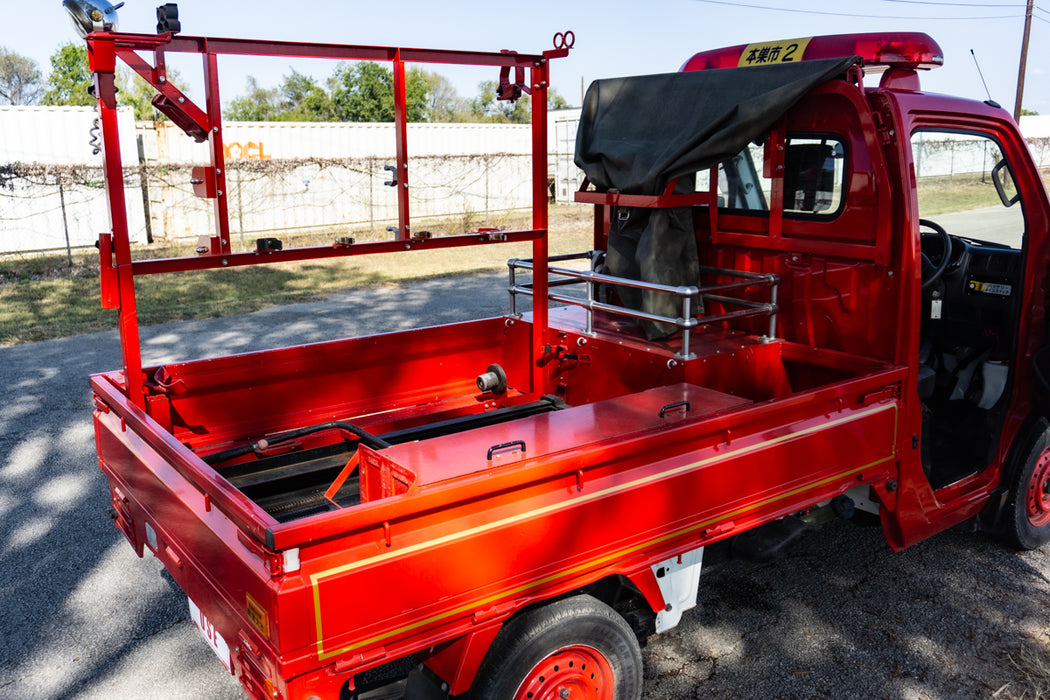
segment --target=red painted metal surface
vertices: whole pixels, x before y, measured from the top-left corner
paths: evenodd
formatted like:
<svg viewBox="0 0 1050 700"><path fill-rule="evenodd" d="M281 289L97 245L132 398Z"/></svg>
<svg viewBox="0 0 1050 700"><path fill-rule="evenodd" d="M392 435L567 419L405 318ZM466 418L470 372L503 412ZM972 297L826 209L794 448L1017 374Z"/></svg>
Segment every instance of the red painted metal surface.
<svg viewBox="0 0 1050 700"><path fill-rule="evenodd" d="M1000 482L1009 451L1022 425L1033 412L1031 357L1045 344L1046 332L1045 308L1042 292L1047 276L1045 261L1050 255L1050 207L1045 186L1031 162L1027 148L1008 113L984 103L937 95L917 95L879 90L875 93L886 102L886 111L895 116L894 130L907 135L920 128L934 128L986 134L997 142L1012 165L1018 189L1026 205L1027 246L1021 308L1017 331L1018 344L1013 364L1016 372L1011 387L1009 407L994 458L985 470L934 493L923 475L920 460L913 459L902 462L898 510L883 515L889 541L895 548L903 548L979 513L987 502L986 494ZM908 227L908 245L903 251L905 269L914 271L905 278L905 294L918 299L919 261L916 201L912 199L904 202L902 226ZM904 306L901 318L911 332L900 336L917 340L921 323L919 306ZM921 422L919 401L906 403L908 423L916 433ZM900 166L906 172L914 172L914 163L908 149Z"/></svg>
<svg viewBox="0 0 1050 700"><path fill-rule="evenodd" d="M125 381L136 405L145 406L133 277L140 274L216 268L277 261L316 259L356 254L445 247L533 239L535 257L546 257L546 96L549 60L569 54L563 38L561 47L538 54L496 53L285 42L273 42L181 36L95 33L87 38L90 66L94 74L102 122L107 188L112 221L113 259L102 255L103 279L114 277L121 283L106 287L119 293L120 323ZM394 239L402 241L354 246L337 245L258 253L232 253L231 247L217 62L219 55L278 56L387 61L393 66L399 215L398 231ZM534 231L506 235L480 232L475 236L448 237L437 239L410 239L409 183L405 81L405 63L439 63L501 67L529 68L537 85L533 108L533 154L538 165L533 167ZM116 121L115 72L118 58L159 91L160 108L192 137L209 142L210 163L207 167L208 196L214 195L214 227L206 256L164 261L131 261ZM197 53L202 59L205 89L204 107L199 106L166 80L166 53ZM532 345L535 349L544 347L545 326L539 318ZM143 58L143 53L153 53L153 64ZM543 383L534 377L531 384L537 388Z"/></svg>
<svg viewBox="0 0 1050 700"><path fill-rule="evenodd" d="M1027 485L1026 506L1028 518L1032 525L1036 527L1041 527L1050 523L1050 449L1042 453L1038 459L1032 477Z"/></svg>
<svg viewBox="0 0 1050 700"><path fill-rule="evenodd" d="M93 376L96 441L120 529L139 553L154 552L231 648L233 671L253 698L337 697L361 671L416 653L457 693L466 692L500 626L524 607L610 580L627 580L655 613L667 605L652 565L865 486L877 502L890 545L902 548L979 512L999 482L1010 445L1032 407L1030 358L1046 336L1042 300L1050 223L1046 193L1010 118L988 106L837 81L812 91L769 134L774 174L777 145L794 133L835 133L850 154L841 210L832 218L799 217L783 212L782 177L775 177L768 216L716 210L714 191L696 194L696 233L704 266L778 276L778 338L767 338L756 320L738 319L694 331L687 361L681 336L651 342L620 317L548 305L546 107L550 59L566 54L566 45L543 54L485 53L98 33L88 39L100 105L113 231L100 239L104 303L119 307L125 370ZM923 421L917 394L921 280L913 163L905 134L928 125L992 134L1013 161L1031 235L1011 403L994 461L984 470L934 492L925 476L917 447ZM490 244L504 241L532 241L534 310L529 314L145 368L140 365L134 286L135 275L403 250ZM216 56L224 54L302 56L391 61L394 69L400 214L398 232L389 242L243 253L231 252L226 221ZM404 63L471 63L527 73L533 113L533 229L426 239L411 238ZM115 118L113 74L118 56L159 89L188 130L210 140L217 222L208 255L183 259L133 262L128 241ZM321 508L291 517L234 485L237 476L267 458L344 447L315 492ZM529 674L518 695L541 697L569 686L582 697L610 698L612 675L592 649L554 649ZM209 87L202 110L163 81L165 52L200 53ZM378 437L442 425L447 431L390 445L346 443L340 430L321 431L274 447L266 439L328 421L348 421ZM595 245L605 247L611 205L663 206L680 200L628 201L609 193L585 193L596 205ZM1050 522L1046 501L1047 468L1041 459L1027 504L1034 524ZM507 374L506 393L480 392L474 379L494 362ZM454 427L542 402L558 410ZM565 671L565 660L597 668L596 676ZM932 62L936 44L908 56L912 62ZM221 453L250 443L255 448L222 462ZM812 50L839 51L838 44L815 42ZM133 52L153 53L152 65Z"/></svg>
<svg viewBox="0 0 1050 700"><path fill-rule="evenodd" d="M683 70L700 70L852 56L860 56L866 65L929 69L943 64L943 52L935 41L923 32L879 32L878 33L835 35L741 45L701 52L690 58L683 66Z"/></svg>
<svg viewBox="0 0 1050 700"><path fill-rule="evenodd" d="M514 700L614 700L616 678L609 660L599 651L586 645L574 645L556 651L543 659L529 672L514 696Z"/></svg>

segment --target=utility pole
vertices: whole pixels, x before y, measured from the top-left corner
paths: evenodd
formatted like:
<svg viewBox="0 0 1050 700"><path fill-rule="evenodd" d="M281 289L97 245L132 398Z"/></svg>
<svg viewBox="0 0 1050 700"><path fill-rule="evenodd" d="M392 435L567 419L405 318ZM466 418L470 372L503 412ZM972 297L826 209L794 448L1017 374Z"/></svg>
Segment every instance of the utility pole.
<svg viewBox="0 0 1050 700"><path fill-rule="evenodd" d="M1019 69L1017 85L1015 106L1013 114L1015 121L1019 122L1022 109L1022 101L1023 95L1030 30L1032 20L1034 0L1027 0L1027 4L1022 44L1021 49Z"/></svg>

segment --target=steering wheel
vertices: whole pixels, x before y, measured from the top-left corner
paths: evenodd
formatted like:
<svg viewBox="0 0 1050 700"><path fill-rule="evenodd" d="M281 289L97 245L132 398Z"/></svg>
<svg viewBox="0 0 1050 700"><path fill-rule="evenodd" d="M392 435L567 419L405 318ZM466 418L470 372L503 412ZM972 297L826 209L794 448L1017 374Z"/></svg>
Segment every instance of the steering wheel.
<svg viewBox="0 0 1050 700"><path fill-rule="evenodd" d="M936 266L925 253L921 253L922 261L922 272L923 280L920 288L925 291L939 280L949 265L952 255L952 244L950 236L943 227L928 219L919 219L919 225L933 230L941 239L943 251L939 262Z"/></svg>

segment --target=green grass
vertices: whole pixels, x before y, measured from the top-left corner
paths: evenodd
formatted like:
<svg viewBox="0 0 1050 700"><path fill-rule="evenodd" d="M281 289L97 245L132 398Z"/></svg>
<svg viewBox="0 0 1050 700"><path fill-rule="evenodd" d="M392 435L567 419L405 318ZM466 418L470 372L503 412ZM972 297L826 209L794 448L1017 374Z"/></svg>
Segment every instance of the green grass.
<svg viewBox="0 0 1050 700"><path fill-rule="evenodd" d="M983 178L979 175L967 175L921 178L917 184L920 211L926 216L934 216L947 213L966 211L986 207L1003 206L989 177Z"/></svg>
<svg viewBox="0 0 1050 700"><path fill-rule="evenodd" d="M340 291L405 280L440 277L490 270L504 270L507 258L532 256L529 244L508 244L401 254L350 257L321 262L313 261L141 277L136 280L139 318L142 325L222 316L258 310L269 306L322 299ZM97 253L93 251L74 253L71 267L65 254L0 257L0 346L42 340L116 328L116 311L100 309ZM925 215L1000 205L992 187L986 182L957 178L924 178L918 185ZM551 254L583 251L591 247L591 214L584 207L551 207ZM331 230L302 234L283 232L276 234L288 247L331 243L335 236L353 235L359 242L371 239L366 231ZM483 217L469 211L459 218L417 223L417 230L430 228L436 236L476 229ZM179 247L152 246L135 249L135 259L191 255L195 242L185 242ZM529 228L526 215L518 211L494 215L487 224L508 229ZM1044 173L1044 179L1050 182L1050 173Z"/></svg>
<svg viewBox="0 0 1050 700"><path fill-rule="evenodd" d="M917 185L920 208L924 216L934 216L947 213L968 211L981 208L1003 206L997 194L990 175L970 174L953 176L925 177L918 180ZM1041 174L1044 181L1050 189L1050 171L1046 171Z"/></svg>
<svg viewBox="0 0 1050 700"><path fill-rule="evenodd" d="M318 300L340 291L414 279L423 279L489 271L505 271L507 258L531 256L531 243L349 257L330 260L250 266L239 268L136 277L136 295L140 325L150 325L174 321L217 317L253 311L275 305ZM72 268L65 254L0 257L0 345L11 345L116 328L117 312L100 308L97 252L74 252ZM576 207L552 208L550 242L552 254L583 251L591 248L591 220ZM349 235L345 230L296 235L285 232L278 234L287 247L329 243L338 235ZM134 250L136 260L192 254L192 242L179 247L150 246ZM508 229L529 228L529 222L519 213L509 214L493 223ZM439 222L431 228L435 234L458 232L455 226L478 224L465 218L463 222ZM362 242L368 235L348 232Z"/></svg>

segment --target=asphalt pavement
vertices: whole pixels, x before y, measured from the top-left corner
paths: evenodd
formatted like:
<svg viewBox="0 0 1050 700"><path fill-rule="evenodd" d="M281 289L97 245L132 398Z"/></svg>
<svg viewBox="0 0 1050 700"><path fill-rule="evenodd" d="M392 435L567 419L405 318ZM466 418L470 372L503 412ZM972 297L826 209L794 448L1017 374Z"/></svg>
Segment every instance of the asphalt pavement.
<svg viewBox="0 0 1050 700"><path fill-rule="evenodd" d="M836 521L808 535L785 559L771 564L729 563L703 574L698 605L675 630L653 638L645 650L646 700L673 698L1036 698L1023 670L1050 669L1050 550L1016 555L989 537L961 526L898 554L889 550L878 527ZM109 519L108 489L95 460L88 375L121 365L116 331L3 348L0 356L0 698L241 698L238 683L223 669L188 618L186 599L151 555L139 560ZM274 308L241 316L151 327L142 332L144 360L149 364L352 336L503 313L507 303L503 277L481 276L384 287L334 296L327 301Z"/></svg>

